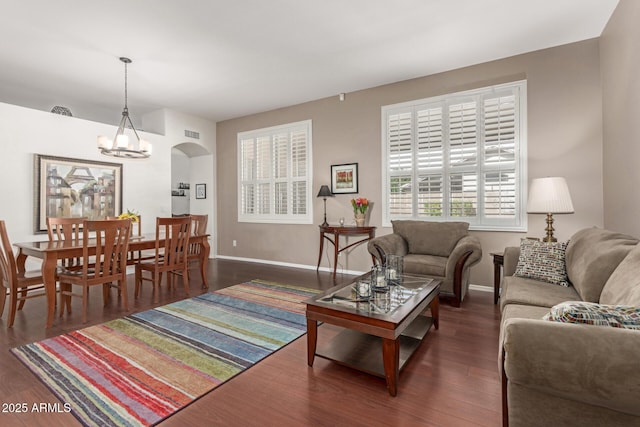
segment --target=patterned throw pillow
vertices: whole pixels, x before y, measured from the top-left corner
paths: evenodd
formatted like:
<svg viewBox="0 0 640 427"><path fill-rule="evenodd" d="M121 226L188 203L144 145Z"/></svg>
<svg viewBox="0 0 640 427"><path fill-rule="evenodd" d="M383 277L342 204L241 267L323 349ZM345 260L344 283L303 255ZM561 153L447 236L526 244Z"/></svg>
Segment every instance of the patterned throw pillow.
<svg viewBox="0 0 640 427"><path fill-rule="evenodd" d="M616 305L607 305L589 302L575 301L570 301L553 306L551 311L542 318L546 320L568 323L580 323L592 325L609 326L620 328L633 329L640 330L640 307Z"/></svg>
<svg viewBox="0 0 640 427"><path fill-rule="evenodd" d="M551 283L563 286L569 286L566 268L565 255L568 242L544 242L527 239L522 239L520 246L520 254L514 275L515 276L534 279Z"/></svg>

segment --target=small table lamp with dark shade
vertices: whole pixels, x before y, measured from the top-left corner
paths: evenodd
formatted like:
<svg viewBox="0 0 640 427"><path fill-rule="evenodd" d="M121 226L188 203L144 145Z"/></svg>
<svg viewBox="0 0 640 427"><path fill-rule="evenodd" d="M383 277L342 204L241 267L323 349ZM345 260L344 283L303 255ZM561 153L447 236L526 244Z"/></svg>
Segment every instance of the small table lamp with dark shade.
<svg viewBox="0 0 640 427"><path fill-rule="evenodd" d="M553 218L552 214L563 214L574 213L574 210L569 190L565 178L561 177L546 177L532 180L529 189L527 212L534 214L547 214L547 221L546 235L543 239L544 242L554 242L558 240L553 236Z"/></svg>
<svg viewBox="0 0 640 427"><path fill-rule="evenodd" d="M324 226L328 226L329 225L327 221L326 212L326 201L327 197L331 197L335 196L333 194L327 185L322 185L317 196L318 197L323 197L324 203L324 222L320 225Z"/></svg>

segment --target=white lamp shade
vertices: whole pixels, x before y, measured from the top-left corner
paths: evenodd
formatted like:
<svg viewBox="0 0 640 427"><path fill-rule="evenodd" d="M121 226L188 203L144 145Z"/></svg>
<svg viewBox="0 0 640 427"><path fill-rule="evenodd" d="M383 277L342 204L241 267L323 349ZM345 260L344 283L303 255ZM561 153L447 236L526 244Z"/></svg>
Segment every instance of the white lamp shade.
<svg viewBox="0 0 640 427"><path fill-rule="evenodd" d="M129 138L127 135L123 134L118 134L116 137L116 144L118 148L128 148L129 144Z"/></svg>
<svg viewBox="0 0 640 427"><path fill-rule="evenodd" d="M142 139L140 139L139 143L139 147L140 151L149 153L150 154L152 150L152 146L150 142L146 140Z"/></svg>
<svg viewBox="0 0 640 427"><path fill-rule="evenodd" d="M568 187L565 178L561 177L546 177L542 178L533 179L529 188L527 212L537 214L544 214L551 213L553 214L574 213L574 209Z"/></svg>
<svg viewBox="0 0 640 427"><path fill-rule="evenodd" d="M103 135L99 136L98 137L97 144L99 149L103 149L111 148L112 144L112 140L111 142L106 136L101 136Z"/></svg>

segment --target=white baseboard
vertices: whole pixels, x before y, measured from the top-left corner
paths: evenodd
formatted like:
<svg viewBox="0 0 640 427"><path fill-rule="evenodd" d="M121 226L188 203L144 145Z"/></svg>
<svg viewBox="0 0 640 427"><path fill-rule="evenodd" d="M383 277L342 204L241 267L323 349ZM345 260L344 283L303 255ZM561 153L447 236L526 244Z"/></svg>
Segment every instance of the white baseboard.
<svg viewBox="0 0 640 427"><path fill-rule="evenodd" d="M484 292L489 292L493 293L494 290L493 287L480 285L469 284L469 289L472 290Z"/></svg>
<svg viewBox="0 0 640 427"><path fill-rule="evenodd" d="M316 270L316 266L284 262L269 260L258 259L239 257L217 255L216 258L230 260L246 262L250 262L273 265L295 268L305 269L310 270ZM357 276L366 273L361 271L345 270L342 269L337 271L337 273ZM334 269L327 267L321 267L317 270L332 273Z"/></svg>
<svg viewBox="0 0 640 427"><path fill-rule="evenodd" d="M316 266L268 260L239 257L217 255L216 258L221 259L246 262L250 262L296 268L311 270L316 270ZM493 292L493 288L489 286L486 286L470 284L468 289L483 292ZM343 274L357 276L364 274L364 271L344 270L342 269L337 272ZM317 270L332 273L333 269L329 267L321 267Z"/></svg>

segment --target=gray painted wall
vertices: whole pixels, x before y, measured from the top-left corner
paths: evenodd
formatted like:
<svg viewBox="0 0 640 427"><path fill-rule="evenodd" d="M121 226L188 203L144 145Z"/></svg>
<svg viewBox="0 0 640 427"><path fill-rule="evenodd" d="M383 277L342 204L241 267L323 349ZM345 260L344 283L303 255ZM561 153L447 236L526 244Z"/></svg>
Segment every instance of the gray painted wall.
<svg viewBox="0 0 640 427"><path fill-rule="evenodd" d="M322 184L330 184L330 164L359 162L359 195L368 198L374 203L369 223L378 227L378 235L390 233L391 228L381 228L381 106L527 78L528 85L528 178L560 175L566 177L571 190L576 214L556 216L555 228L558 240L566 240L578 229L590 226L603 226L602 102L598 39L586 41L530 53L438 74L346 94L345 102L340 102L337 96L223 122L217 124L217 158L219 206L218 213L218 255L312 266L317 263L319 234L317 225L322 222L323 208L322 198L314 200L314 225L278 225L237 223L237 171L236 136L238 132L308 119L313 119L313 190L315 195ZM523 236L543 236L545 226L544 215L530 215L528 233L496 232L474 232L482 241L484 254L482 262L472 270L471 280L473 284L491 286L493 282L493 266L489 252L503 250L505 246L516 245ZM367 271L372 261L363 245L340 258L338 270ZM327 214L329 223L336 223L340 217L351 218L350 195L340 195L327 200ZM328 267L330 257L325 252L321 266Z"/></svg>

